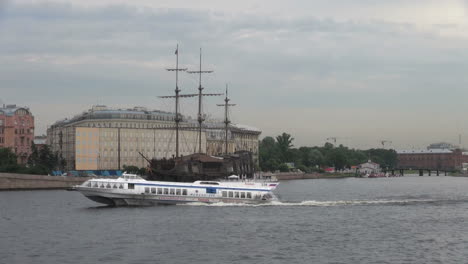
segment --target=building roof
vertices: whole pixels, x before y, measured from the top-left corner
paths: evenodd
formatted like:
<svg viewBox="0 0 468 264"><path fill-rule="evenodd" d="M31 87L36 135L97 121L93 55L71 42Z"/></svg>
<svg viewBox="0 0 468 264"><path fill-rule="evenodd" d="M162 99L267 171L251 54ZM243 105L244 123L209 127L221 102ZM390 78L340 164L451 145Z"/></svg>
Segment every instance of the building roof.
<svg viewBox="0 0 468 264"><path fill-rule="evenodd" d="M175 113L156 110L149 110L144 107L137 107L126 109L115 109L109 108L103 105L96 105L87 111L77 115L70 119L65 118L54 123L52 126L63 126L84 120L107 119L113 119L117 120L121 119L144 120L152 120L173 121L175 117ZM257 128L245 125L231 123L230 126L230 130L259 134L261 133L261 130ZM209 120L204 122L204 126L211 128L224 128L224 122L219 120ZM183 120L184 125L190 127L197 127L199 122L186 116Z"/></svg>
<svg viewBox="0 0 468 264"><path fill-rule="evenodd" d="M245 130L255 132L261 133L262 131L260 129L250 126L239 124L231 124L235 127L241 130Z"/></svg>
<svg viewBox="0 0 468 264"><path fill-rule="evenodd" d="M20 107L13 104L14 105L3 105L3 107L0 107L0 112L8 116L13 116L17 110L22 109L26 110L29 114L30 112L29 108L25 107Z"/></svg>
<svg viewBox="0 0 468 264"><path fill-rule="evenodd" d="M157 110L149 110L143 107L137 107L126 109L116 109L108 108L102 105L97 105L99 106L94 106L90 109L80 114L76 115L70 119L65 118L54 123L52 126L57 126L64 125L84 120L103 119L123 119L146 120L157 120L157 117L171 120L175 117L174 113Z"/></svg>
<svg viewBox="0 0 468 264"><path fill-rule="evenodd" d="M449 149L423 149L419 150L396 150L397 154L439 154L448 153L452 153L453 151Z"/></svg>

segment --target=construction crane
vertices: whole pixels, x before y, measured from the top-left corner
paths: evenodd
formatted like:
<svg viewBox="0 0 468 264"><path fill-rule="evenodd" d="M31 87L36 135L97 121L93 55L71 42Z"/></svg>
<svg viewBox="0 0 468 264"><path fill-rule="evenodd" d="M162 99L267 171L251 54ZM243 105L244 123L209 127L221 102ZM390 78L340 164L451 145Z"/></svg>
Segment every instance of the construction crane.
<svg viewBox="0 0 468 264"><path fill-rule="evenodd" d="M383 148L385 148L385 144L388 143L392 144L392 141L388 140L381 140L380 143L381 143Z"/></svg>

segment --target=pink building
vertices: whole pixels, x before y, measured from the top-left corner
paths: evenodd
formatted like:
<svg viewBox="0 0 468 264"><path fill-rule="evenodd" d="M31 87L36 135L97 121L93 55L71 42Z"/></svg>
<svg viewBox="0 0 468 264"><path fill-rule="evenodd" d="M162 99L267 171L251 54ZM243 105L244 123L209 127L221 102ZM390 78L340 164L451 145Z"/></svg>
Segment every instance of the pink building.
<svg viewBox="0 0 468 264"><path fill-rule="evenodd" d="M28 108L24 107L18 107L15 105L3 105L0 109L0 148L10 148L18 157L18 162L22 164L26 163L28 158L31 153L31 146L34 139L34 118Z"/></svg>

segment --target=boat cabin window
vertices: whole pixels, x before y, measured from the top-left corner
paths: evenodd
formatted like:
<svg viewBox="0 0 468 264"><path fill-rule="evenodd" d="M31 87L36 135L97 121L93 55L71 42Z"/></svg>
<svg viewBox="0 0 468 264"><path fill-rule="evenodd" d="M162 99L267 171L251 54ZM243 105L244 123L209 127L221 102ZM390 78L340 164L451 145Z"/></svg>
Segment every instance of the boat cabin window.
<svg viewBox="0 0 468 264"><path fill-rule="evenodd" d="M104 184L102 182L99 187L102 188L104 188Z"/></svg>
<svg viewBox="0 0 468 264"><path fill-rule="evenodd" d="M107 183L106 188L111 188L111 187L110 183Z"/></svg>
<svg viewBox="0 0 468 264"><path fill-rule="evenodd" d="M251 199L252 197L251 192L247 192L246 194L246 198Z"/></svg>
<svg viewBox="0 0 468 264"><path fill-rule="evenodd" d="M157 194L162 194L163 192L163 188L157 188Z"/></svg>
<svg viewBox="0 0 468 264"><path fill-rule="evenodd" d="M117 184L113 184L113 188L116 189L117 187L118 189Z"/></svg>
<svg viewBox="0 0 468 264"><path fill-rule="evenodd" d="M168 194L173 195L175 194L175 189L174 188L170 188L170 193Z"/></svg>
<svg viewBox="0 0 468 264"><path fill-rule="evenodd" d="M209 194L216 194L216 188L206 188L206 193Z"/></svg>
<svg viewBox="0 0 468 264"><path fill-rule="evenodd" d="M229 191L229 193L228 193L230 198L231 198L235 197L233 195L233 191Z"/></svg>
<svg viewBox="0 0 468 264"><path fill-rule="evenodd" d="M167 195L169 194L169 189L168 188L164 188L164 194Z"/></svg>
<svg viewBox="0 0 468 264"><path fill-rule="evenodd" d="M128 189L134 189L134 187L135 187L133 183L129 183L128 185Z"/></svg>
<svg viewBox="0 0 468 264"><path fill-rule="evenodd" d="M176 195L181 195L181 189L176 189Z"/></svg>
<svg viewBox="0 0 468 264"><path fill-rule="evenodd" d="M94 182L93 187L97 187L96 188L98 187L98 183L96 182Z"/></svg>
<svg viewBox="0 0 468 264"><path fill-rule="evenodd" d="M152 187L151 189L151 193L155 194L156 192L156 188Z"/></svg>
<svg viewBox="0 0 468 264"><path fill-rule="evenodd" d="M222 197L227 197L227 191L222 191Z"/></svg>
<svg viewBox="0 0 468 264"><path fill-rule="evenodd" d="M182 189L182 195L187 195L187 189Z"/></svg>
<svg viewBox="0 0 468 264"><path fill-rule="evenodd" d="M235 198L239 198L239 192L234 192L234 194Z"/></svg>
<svg viewBox="0 0 468 264"><path fill-rule="evenodd" d="M119 186L119 189L123 189L123 185L121 183Z"/></svg>
<svg viewBox="0 0 468 264"><path fill-rule="evenodd" d="M243 199L247 198L245 196L245 192L241 192L240 194L240 198L245 198Z"/></svg>
<svg viewBox="0 0 468 264"><path fill-rule="evenodd" d="M91 187L91 182L88 182L86 186L89 187Z"/></svg>
<svg viewBox="0 0 468 264"><path fill-rule="evenodd" d="M145 187L145 193L149 193L150 192L150 188L149 187Z"/></svg>

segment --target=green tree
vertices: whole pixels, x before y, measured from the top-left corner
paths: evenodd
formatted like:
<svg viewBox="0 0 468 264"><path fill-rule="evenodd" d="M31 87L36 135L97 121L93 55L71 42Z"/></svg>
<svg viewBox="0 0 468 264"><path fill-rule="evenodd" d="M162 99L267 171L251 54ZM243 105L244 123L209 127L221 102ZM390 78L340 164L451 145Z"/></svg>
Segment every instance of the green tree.
<svg viewBox="0 0 468 264"><path fill-rule="evenodd" d="M289 167L284 163L281 163L278 168L280 171L281 172L287 172L289 171Z"/></svg>
<svg viewBox="0 0 468 264"><path fill-rule="evenodd" d="M19 169L19 165L17 163L17 156L12 151L10 148L0 148L0 171L5 172L15 172Z"/></svg>
<svg viewBox="0 0 468 264"><path fill-rule="evenodd" d="M133 174L141 175L145 175L147 172L146 168L140 168L136 166L130 165L123 165L123 168L125 172Z"/></svg>
<svg viewBox="0 0 468 264"><path fill-rule="evenodd" d="M281 157L282 162L285 162L292 161L288 156L290 148L293 147L292 141L295 139L290 136L292 135L283 132L282 134L276 137L276 142L277 140L278 147Z"/></svg>
<svg viewBox="0 0 468 264"><path fill-rule="evenodd" d="M270 137L265 137L261 142L260 140L259 149L259 159L260 167L262 171L273 171L277 170L281 162L280 160L281 160L279 152L277 143L275 142L274 138Z"/></svg>
<svg viewBox="0 0 468 264"><path fill-rule="evenodd" d="M326 157L326 161L327 165L335 167L335 169L339 170L344 169L347 164L347 159L344 150L342 149L337 148L329 152Z"/></svg>
<svg viewBox="0 0 468 264"><path fill-rule="evenodd" d="M62 156L57 153L53 153L48 145L44 145L39 149L32 143L32 152L28 159L28 167L27 172L34 174L48 174L52 171L62 169L65 167L66 163Z"/></svg>

